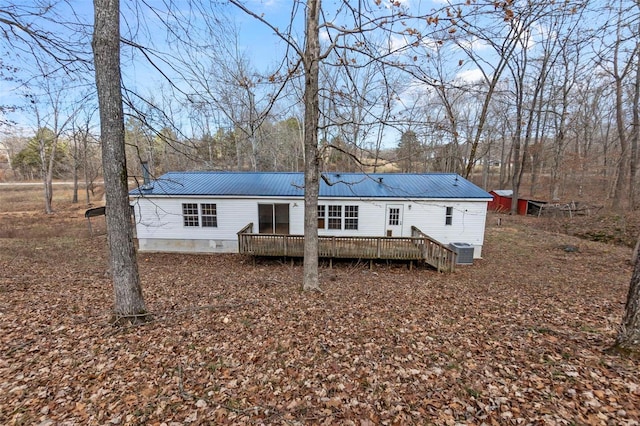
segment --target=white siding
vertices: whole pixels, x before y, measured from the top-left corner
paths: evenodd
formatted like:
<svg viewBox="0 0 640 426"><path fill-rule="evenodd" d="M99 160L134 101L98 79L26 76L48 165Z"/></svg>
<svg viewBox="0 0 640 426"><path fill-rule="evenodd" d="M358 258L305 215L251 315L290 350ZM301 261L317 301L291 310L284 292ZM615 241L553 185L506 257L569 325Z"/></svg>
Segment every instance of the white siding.
<svg viewBox="0 0 640 426"><path fill-rule="evenodd" d="M157 239L162 240L204 240L237 241L237 232L250 223L254 223L254 232L257 232L258 222L258 203L288 203L290 218L290 234L303 234L303 200L261 199L180 198L170 198L137 198L132 203L135 213L137 237L140 241ZM211 203L216 204L217 216L217 227L183 226L182 203Z"/></svg>
<svg viewBox="0 0 640 426"><path fill-rule="evenodd" d="M352 205L357 204L359 208L359 225L357 231L349 230L331 230L327 229L319 230L319 235L341 235L382 236L386 235L386 207L390 204L403 206L402 229L401 236L411 236L411 227L415 226L427 235L444 244L455 242L462 242L474 245L474 257L481 258L481 249L483 244L487 207L487 201L461 201L439 200L418 201L394 200L357 200L349 199L339 200L333 199L329 201L320 199L318 204L331 205ZM453 207L452 225L445 225L446 207Z"/></svg>
<svg viewBox="0 0 640 426"><path fill-rule="evenodd" d="M327 206L334 205L338 205L342 206L342 215L344 219L344 207L358 205L358 230L319 229L319 235L324 236L380 236L384 235L384 216L385 212L379 203L354 199L338 199L326 200L320 199L317 204ZM326 207L326 228L328 225L328 207ZM380 218L380 213L383 216Z"/></svg>
<svg viewBox="0 0 640 426"><path fill-rule="evenodd" d="M137 198L133 202L136 220L136 228L141 250L164 251L228 252L237 250L237 232L249 223L254 223L254 232L258 232L258 203L289 203L290 233L302 235L304 220L304 201L300 199L261 199L253 198L243 199L221 198L168 198ZM480 258L484 237L487 201L441 200L409 201L396 200L320 199L318 204L343 206L342 215L344 219L344 205L358 205L358 230L340 230L320 229L318 235L386 236L386 206L390 204L403 205L402 236L411 236L411 226L415 226L423 232L441 243L462 242L472 244L475 248L473 257ZM215 203L217 208L217 228L183 226L182 203ZM445 225L446 207L453 207L452 225Z"/></svg>
<svg viewBox="0 0 640 426"><path fill-rule="evenodd" d="M471 244L475 247L474 254L475 259L481 257L481 251L484 239L485 226L487 207L487 201L452 201L443 200L420 203L410 203L412 209L404 208L405 221L420 229L424 233L442 243L447 244L454 242L462 242ZM446 207L453 207L452 225L445 225ZM403 233L411 231L403 229Z"/></svg>

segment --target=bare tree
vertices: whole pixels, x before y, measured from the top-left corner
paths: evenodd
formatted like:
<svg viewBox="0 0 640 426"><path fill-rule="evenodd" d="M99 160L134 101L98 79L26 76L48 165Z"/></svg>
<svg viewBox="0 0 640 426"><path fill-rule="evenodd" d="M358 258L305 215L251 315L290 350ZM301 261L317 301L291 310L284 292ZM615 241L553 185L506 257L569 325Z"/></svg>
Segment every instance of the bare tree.
<svg viewBox="0 0 640 426"><path fill-rule="evenodd" d="M607 12L613 15L610 20L605 20L605 34L607 34L610 26L613 31L613 45L605 41L610 38L606 36L601 37L602 43L601 52L599 52L599 64L602 71L610 76L613 81L615 97L615 126L620 152L620 156L616 173L612 203L613 209L622 209L625 198L625 189L632 190L632 188L626 188L628 182L634 185L633 177L629 178L632 158L630 142L633 138L633 133L628 130L628 123L627 104L633 105L633 100L627 103L626 88L628 76L634 77L631 85L635 84L636 75L633 71L637 64L640 45L638 41L639 35L633 30L638 28L638 12L640 5L637 1L629 3L624 0L619 0L616 7L607 7L602 12Z"/></svg>
<svg viewBox="0 0 640 426"><path fill-rule="evenodd" d="M318 126L319 120L319 64L320 60L319 25L321 6L321 0L309 0L306 6L305 45L304 53L302 57L305 77L305 86L303 99L304 107L304 114L305 180L305 203L304 223L305 235L304 254L303 291L319 290L318 269L318 240L317 211L319 188Z"/></svg>
<svg viewBox="0 0 640 426"><path fill-rule="evenodd" d="M89 53L86 48L90 25L75 19L68 19L69 14L77 17L66 1L38 0L25 2L6 2L0 6L0 27L5 38L12 47L10 52L17 57L23 56L29 58L29 63L34 63L41 68L44 63L49 65L49 72L55 72L62 71L68 74L74 74L78 72L84 72L90 63Z"/></svg>
<svg viewBox="0 0 640 426"><path fill-rule="evenodd" d="M403 16L399 4L392 4L390 10L385 9L377 3L380 8L375 11L362 1L354 2L343 1L338 3L333 16L351 20L348 25L336 25L337 18L330 18L326 16L320 0L309 0L304 4L305 18L304 47L300 46L292 31L292 22L303 2L295 1L292 6L291 21L285 31L278 29L264 17L247 8L241 1L231 0L231 3L270 28L294 54L295 59L284 61L289 64L285 77L289 79L297 76L297 71L300 63L304 71L304 90L302 96L304 112L305 213L304 224L305 241L304 254L303 290L319 290L318 273L318 243L317 212L320 172L320 155L318 143L318 136L321 112L319 99L320 95L319 78L320 65L335 51L340 60L339 64L345 71L362 66L357 61L364 59L367 65L385 55L384 51L370 43L369 34L384 27L385 23L390 23ZM328 42L323 48L320 44L320 30L326 35ZM344 52L357 53L362 57L347 57Z"/></svg>
<svg viewBox="0 0 640 426"><path fill-rule="evenodd" d="M175 94L181 97L185 106L203 116L209 117L218 116L216 126L234 132L236 170L249 169L258 170L263 162L261 158L265 150L261 149L265 144L266 132L262 125L273 119L272 113L276 102L288 80L288 73L275 70L257 70L240 45L240 29L228 18L224 17L222 8L214 10L215 6L198 0L188 2L188 7L172 21L162 22L174 35L169 42L175 52L172 67L175 71L174 82L181 82L181 86L173 85ZM186 26L193 19L199 24L191 23L188 31L182 31L178 37L173 28ZM193 14L205 14L207 19L192 18ZM213 134L209 118L206 125L208 134Z"/></svg>
<svg viewBox="0 0 640 426"><path fill-rule="evenodd" d="M138 270L135 247L133 241L133 227L130 219L131 213L128 196L128 178L126 160L124 134L124 117L121 87L120 62L120 9L118 0L94 0L95 18L93 42L94 61L100 116L103 168L107 206L106 219L111 271L114 287L114 315L113 322L117 324L142 322L149 318L144 302Z"/></svg>
<svg viewBox="0 0 640 426"><path fill-rule="evenodd" d="M638 351L640 348L640 262L638 257L636 256L635 264L627 296L622 322L619 328L617 336L615 341L614 348L625 350L631 350Z"/></svg>
<svg viewBox="0 0 640 426"><path fill-rule="evenodd" d="M384 133L387 127L398 125L398 120L392 117L398 104L398 100L406 85L404 76L398 69L383 62L375 62L362 66L358 64L363 60L363 55L344 46L341 51L332 51L320 68L320 108L322 112L319 125L321 130L323 158L343 157L346 161L342 162L342 171L361 170L372 164L375 169L378 165ZM379 37L372 36L369 41L373 44L383 44ZM349 63L355 66L344 66Z"/></svg>
<svg viewBox="0 0 640 426"><path fill-rule="evenodd" d="M637 195L638 189L637 181L640 158L639 149L640 151L640 39L636 42L635 55L635 79L632 86L632 113L630 143L630 162L629 185L629 205L632 210L638 209L638 199ZM640 30L640 22L637 29Z"/></svg>
<svg viewBox="0 0 640 426"><path fill-rule="evenodd" d="M53 195L53 178L56 159L60 139L67 130L79 111L83 106L87 96L69 104L67 100L71 98L71 91L78 89L68 80L64 81L51 75L42 78L39 88L41 93L37 95L31 95L33 110L35 114L40 158L41 175L44 189L44 209L47 214L53 213L52 201ZM45 133L39 130L47 128L51 131L51 140L47 141L44 137ZM46 69L42 69L42 74L47 75Z"/></svg>
<svg viewBox="0 0 640 426"><path fill-rule="evenodd" d="M15 166L13 162L15 155L23 149L28 143L26 138L22 137L12 134L6 134L2 141L0 141L0 152L4 152L6 156L9 168L12 172L13 178L17 177Z"/></svg>
<svg viewBox="0 0 640 426"><path fill-rule="evenodd" d="M91 155L89 147L90 140L93 140L92 131L92 122L96 109L90 108L83 109L84 114L78 114L72 124L71 138L73 142L73 149L72 153L73 159L73 203L78 203L79 179L79 171L82 167L84 180L86 200L88 206L91 202L90 193L95 175L92 171L90 165Z"/></svg>

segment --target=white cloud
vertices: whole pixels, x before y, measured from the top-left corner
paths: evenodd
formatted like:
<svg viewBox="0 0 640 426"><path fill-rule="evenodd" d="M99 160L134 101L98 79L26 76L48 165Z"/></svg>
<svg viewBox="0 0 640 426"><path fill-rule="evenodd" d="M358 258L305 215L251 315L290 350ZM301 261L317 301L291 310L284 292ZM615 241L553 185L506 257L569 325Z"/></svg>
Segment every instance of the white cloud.
<svg viewBox="0 0 640 426"><path fill-rule="evenodd" d="M331 41L330 40L330 36L328 30L324 30L326 31L320 31L319 34L320 41L325 42Z"/></svg>
<svg viewBox="0 0 640 426"><path fill-rule="evenodd" d="M438 40L433 38L425 37L421 42L422 46L434 52L438 51L439 50L441 46L441 42Z"/></svg>
<svg viewBox="0 0 640 426"><path fill-rule="evenodd" d="M523 24L521 22L517 22L517 26L521 33L519 39L521 46L527 50L532 50L537 46L544 43L548 39L552 40L557 37L557 33L549 27L545 25L537 23L528 27L523 29Z"/></svg>
<svg viewBox="0 0 640 426"><path fill-rule="evenodd" d="M388 0L382 0L383 2L383 6L387 8L387 9L391 9L393 7L398 7L391 3L397 3L403 8L410 8L411 4L411 0L392 0L394 1Z"/></svg>
<svg viewBox="0 0 640 426"><path fill-rule="evenodd" d="M401 35L393 35L390 40L389 48L391 52L398 52L406 51L408 47L414 43L414 40ZM436 39L424 37L421 42L421 46L428 50L435 52L440 46Z"/></svg>
<svg viewBox="0 0 640 426"><path fill-rule="evenodd" d="M401 50L406 47L408 43L405 37L395 35L391 37L390 42L390 46L389 44L390 51L395 52Z"/></svg>
<svg viewBox="0 0 640 426"><path fill-rule="evenodd" d="M280 1L282 0L253 0L253 3L259 4L264 7L267 8L275 6L282 2Z"/></svg>
<svg viewBox="0 0 640 426"><path fill-rule="evenodd" d="M468 83L476 83L482 81L484 77L481 70L477 68L474 69L462 71L456 74L456 80Z"/></svg>
<svg viewBox="0 0 640 426"><path fill-rule="evenodd" d="M466 50L472 50L476 52L482 51L491 48L488 42L484 40L479 39L479 38L475 36L469 40L462 40L457 43L460 45L455 48L462 48Z"/></svg>

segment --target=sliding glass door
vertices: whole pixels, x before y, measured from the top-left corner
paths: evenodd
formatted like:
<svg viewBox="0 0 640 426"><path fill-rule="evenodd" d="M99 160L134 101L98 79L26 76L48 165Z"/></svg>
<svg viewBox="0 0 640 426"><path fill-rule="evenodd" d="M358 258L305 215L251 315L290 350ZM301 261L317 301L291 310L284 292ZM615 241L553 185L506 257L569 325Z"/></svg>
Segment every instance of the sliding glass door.
<svg viewBox="0 0 640 426"><path fill-rule="evenodd" d="M289 234L289 204L258 204L259 224L259 233Z"/></svg>

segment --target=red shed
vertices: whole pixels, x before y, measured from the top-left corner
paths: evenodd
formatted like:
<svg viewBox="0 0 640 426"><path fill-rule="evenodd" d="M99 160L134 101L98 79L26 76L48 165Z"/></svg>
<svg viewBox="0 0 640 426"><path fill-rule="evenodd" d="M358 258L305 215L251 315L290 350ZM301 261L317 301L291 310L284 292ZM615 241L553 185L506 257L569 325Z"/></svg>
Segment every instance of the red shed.
<svg viewBox="0 0 640 426"><path fill-rule="evenodd" d="M493 200L488 203L488 210L496 211L505 213L510 211L511 207L513 191L511 190L494 190L489 192L493 196ZM518 200L517 213L520 215L527 215L529 200L520 198Z"/></svg>

